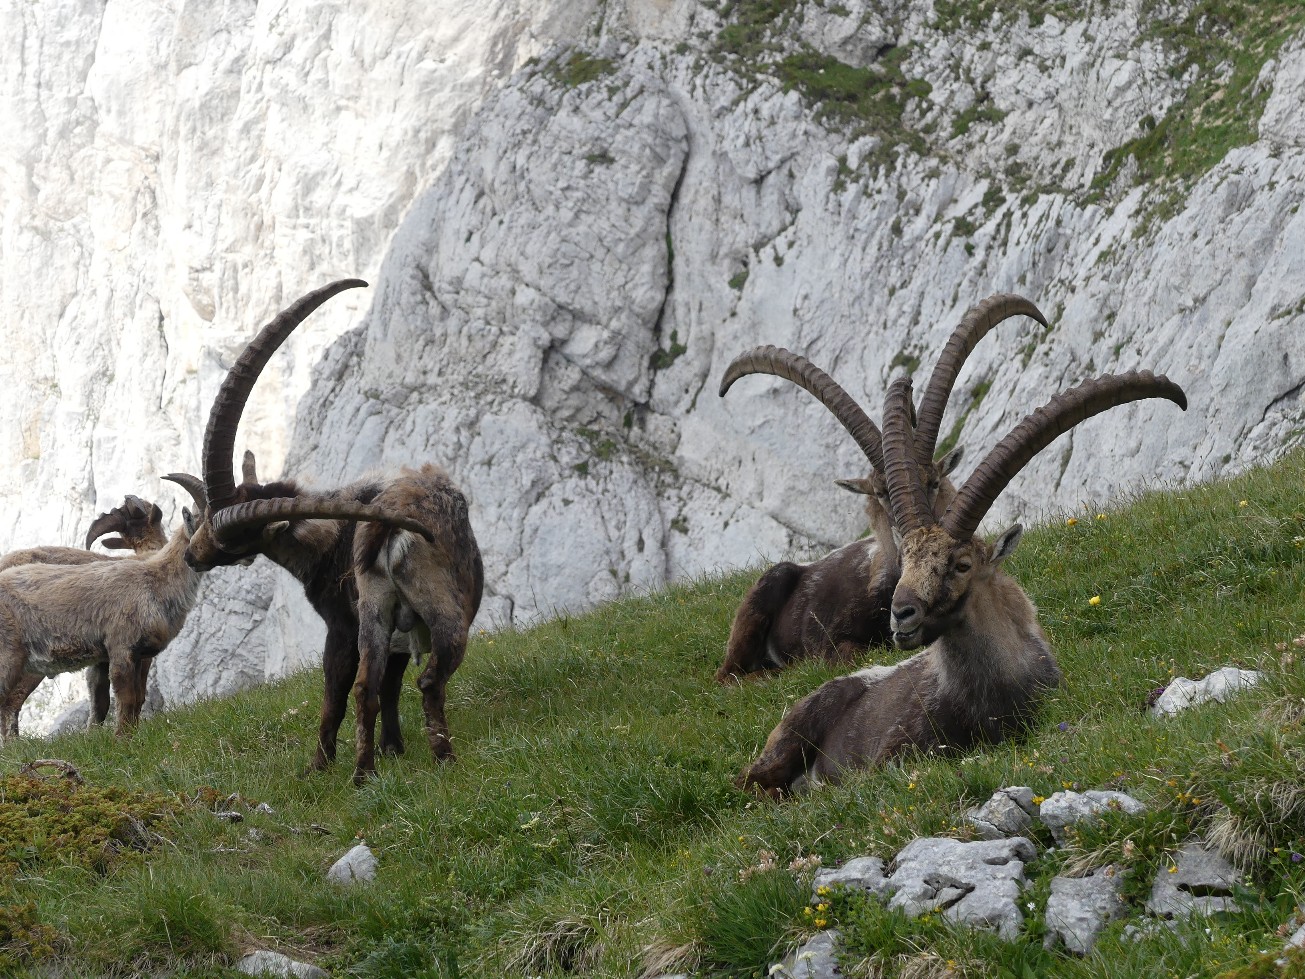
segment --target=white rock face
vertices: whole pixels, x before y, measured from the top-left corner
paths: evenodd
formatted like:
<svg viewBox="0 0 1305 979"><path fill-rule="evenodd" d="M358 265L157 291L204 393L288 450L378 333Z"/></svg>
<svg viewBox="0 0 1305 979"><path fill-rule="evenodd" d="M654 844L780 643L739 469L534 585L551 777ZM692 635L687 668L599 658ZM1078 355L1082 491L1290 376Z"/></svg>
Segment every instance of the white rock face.
<svg viewBox="0 0 1305 979"><path fill-rule="evenodd" d="M239 445L259 453L260 473L334 486L370 468L434 458L468 491L488 575L481 627L538 618L695 573L835 546L860 532L860 505L831 482L867 467L827 411L785 381L746 378L722 401L714 393L726 362L765 341L800 350L841 380L875 417L890 376L917 357L924 372L967 306L996 290L1033 298L1055 324L1045 337L1028 322L1005 323L977 348L960 378L944 430L964 414L968 464L1052 393L1099 373L1148 367L1184 385L1189 411L1155 400L1089 420L1036 459L999 499L989 523L1102 501L1137 483L1201 480L1271 457L1299 435L1305 374L1305 115L1305 39L1292 40L1260 74L1266 101L1255 142L1232 150L1164 213L1146 186L1084 202L1106 152L1139 135L1183 96L1190 79L1172 77L1173 52L1139 37L1138 4L1127 1L1080 22L1008 20L948 33L926 3L807 5L791 23L790 36L853 65L873 65L888 45L906 49L902 71L932 90L907 102L903 124L931 131L935 152L885 151L877 136L854 140L817 122L814 109L763 71L745 78L702 54L721 26L717 12L683 0L524 5L513 0L368 8L239 3L203 10L166 2L134 8L57 2L0 8L0 122L13 137L0 144L0 306L12 338L0 371L0 547L77 541L90 518L129 491L159 497L159 474L195 467L208 404L239 347L277 308L330 278L359 274L374 286L333 299L277 356L247 409ZM165 701L211 696L316 661L323 631L286 574L263 563L210 576L187 628L154 669Z"/></svg>

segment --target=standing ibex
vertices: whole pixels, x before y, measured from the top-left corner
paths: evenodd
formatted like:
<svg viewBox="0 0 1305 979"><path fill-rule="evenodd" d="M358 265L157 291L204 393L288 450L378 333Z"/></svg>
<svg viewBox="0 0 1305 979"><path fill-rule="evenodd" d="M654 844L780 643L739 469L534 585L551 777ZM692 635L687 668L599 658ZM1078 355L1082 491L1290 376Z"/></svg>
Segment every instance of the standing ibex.
<svg viewBox="0 0 1305 979"><path fill-rule="evenodd" d="M902 570L892 601L891 620L894 642L901 649L928 648L892 667L875 667L829 681L798 702L769 736L762 756L739 778L739 784L778 797L808 779L833 781L846 769L875 766L905 750L963 750L976 744L998 742L1023 728L1044 692L1059 685L1061 676L1028 596L1000 567L1017 545L1023 529L1016 523L990 546L974 534L981 520L1012 478L1057 436L1082 421L1112 407L1147 398L1166 398L1186 409L1186 396L1175 383L1146 371L1096 378L1060 395L1024 419L978 465L941 519L933 518L919 474L919 459L932 450L922 419L918 431L911 426L910 378L898 378L890 387L885 407L884 459L893 518L898 531Z"/></svg>
<svg viewBox="0 0 1305 979"><path fill-rule="evenodd" d="M146 662L164 649L179 632L195 599L200 576L183 560L193 524L191 514L184 509L182 525L160 550L143 557L68 565L25 564L0 572L0 737L16 736L19 706L10 695L30 683L32 675L50 676L105 662L117 702L117 734L125 734L138 720L145 693ZM188 489L201 509L200 481L181 473L165 477Z"/></svg>
<svg viewBox="0 0 1305 979"><path fill-rule="evenodd" d="M868 415L830 376L803 357L783 349L764 345L739 356L727 367L719 388L722 398L737 379L750 374L769 374L789 379L824 403L863 449L872 467L869 478L837 481L840 486L866 495L866 511L872 535L842 547L806 566L786 561L768 569L744 598L733 620L724 662L715 674L718 683L761 670L780 668L797 659L818 654L831 662L852 663L870 646L889 643L889 604L900 568L888 508L880 432ZM1008 318L1024 314L1046 327L1048 322L1032 302L1012 294L996 294L971 307L951 335L931 375L921 411L931 454L953 385L969 353L990 330ZM947 476L961 460L958 447L936 461L921 453L920 468L931 508L941 517L956 492Z"/></svg>
<svg viewBox="0 0 1305 979"><path fill-rule="evenodd" d="M126 495L123 504L99 515L93 522L85 538L85 550L63 546L40 546L13 551L0 558L0 571L29 564L77 565L114 560L90 550L96 540L111 532L119 535L101 541L109 549L130 549L138 556L155 552L166 545L168 538L162 527L162 512L158 506L133 495ZM102 723L107 716L110 702L110 685L107 659L87 667L85 676L91 707L88 717L88 726ZM18 735L18 715L30 695L45 677L38 673L23 675L4 701L3 710L12 720L12 727L6 734L12 737ZM139 667L138 685L143 700L151 659L141 659Z"/></svg>
<svg viewBox="0 0 1305 979"><path fill-rule="evenodd" d="M482 597L483 569L464 497L442 470L432 464L364 480L330 492L311 492L291 481L234 483L232 464L236 430L246 402L264 365L297 325L332 295L367 283L355 279L338 281L304 296L267 324L246 348L225 379L211 409L204 440L202 464L208 507L186 554L193 568L205 570L262 554L289 571L303 584L307 598L328 627L323 657L325 687L314 770L335 758L337 734L353 684L357 716L355 783L375 771L374 720L380 710L382 752L403 752L397 701L409 655L430 657L419 679L429 743L437 761L454 757L445 716L445 686L465 655L468 632ZM409 640L391 651L392 633L409 632Z"/></svg>

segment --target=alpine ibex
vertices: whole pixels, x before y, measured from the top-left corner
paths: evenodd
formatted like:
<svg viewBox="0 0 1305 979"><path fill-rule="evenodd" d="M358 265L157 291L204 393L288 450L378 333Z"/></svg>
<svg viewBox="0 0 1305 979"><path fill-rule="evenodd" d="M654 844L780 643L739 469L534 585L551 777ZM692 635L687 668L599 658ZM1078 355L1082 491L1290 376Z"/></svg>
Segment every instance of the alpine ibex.
<svg viewBox="0 0 1305 979"><path fill-rule="evenodd" d="M126 495L123 504L99 515L92 523L85 538L85 550L61 546L39 546L11 552L0 558L0 571L29 564L75 565L114 560L90 549L97 540L112 531L119 535L101 541L109 549L130 549L138 556L155 552L164 546L168 539L162 527L162 512L158 506L133 495ZM85 677L91 706L87 726L103 723L107 716L110 700L108 659L88 666ZM10 737L17 736L19 714L30 695L45 677L39 673L23 674L4 702L3 711L12 721L12 728L5 733ZM140 694L143 699L151 659L141 659L139 667Z"/></svg>
<svg viewBox="0 0 1305 979"><path fill-rule="evenodd" d="M1179 385L1145 371L1096 378L1060 395L1024 419L978 465L940 520L930 511L919 475L919 459L929 450L924 423L912 428L910 378L898 378L890 387L885 406L884 461L894 524L900 536L901 574L892 598L891 625L895 645L902 650L925 649L892 667L877 666L829 681L796 704L769 736L761 757L739 778L739 784L777 797L810 780L836 780L844 770L878 765L905 750L954 751L1005 739L1025 727L1043 693L1059 685L1061 676L1030 599L1000 566L1018 544L1023 528L1016 523L990 545L974 535L981 520L1013 477L1057 436L1082 421L1112 407L1147 398L1166 398L1186 410L1186 398Z"/></svg>
<svg viewBox="0 0 1305 979"><path fill-rule="evenodd" d="M771 374L793 381L826 405L864 451L872 467L866 479L837 480L839 486L866 495L866 512L872 535L846 545L807 565L784 562L769 568L746 595L733 620L724 662L715 674L718 683L761 670L781 668L798 658L819 655L832 662L852 663L872 645L885 645L890 641L889 604L900 571L884 481L881 433L862 408L828 375L805 358L781 348L763 346L739 356L726 368L718 393L723 397L736 380L749 374ZM961 450L957 448L935 461L931 457L947 402L963 363L980 340L1000 322L1017 315L1029 316L1046 328L1048 322L1032 302L1012 294L996 294L970 308L952 334L933 370L921 408L922 429L927 435L929 455L920 454L920 468L930 507L941 517L956 492L947 476L960 461Z"/></svg>
<svg viewBox="0 0 1305 979"><path fill-rule="evenodd" d="M0 572L0 737L17 735L19 701L15 702L15 690L34 687L31 676L51 676L105 662L117 703L117 733L122 736L137 722L145 695L146 662L162 651L179 632L195 599L199 577L183 560L194 518L183 509L183 522L161 550L139 558L93 560L82 564L25 564ZM166 477L191 491L199 508L203 506L199 480L181 473Z"/></svg>
<svg viewBox="0 0 1305 979"><path fill-rule="evenodd" d="M362 280L341 280L305 295L267 324L246 348L225 379L212 407L204 439L202 462L208 507L185 555L193 568L205 570L262 554L290 572L303 584L307 598L328 627L323 657L325 687L317 749L310 767L319 770L335 758L337 734L353 684L357 716L355 783L375 771L374 721L380 711L382 752L403 752L397 700L410 655L430 657L419 679L429 743L437 761L454 757L445 716L445 685L464 657L469 628L479 607L483 586L483 563L469 522L467 500L441 469L430 464L360 481L334 491L312 492L291 481L235 483L231 467L239 417L259 375L275 350L312 311L341 290L367 285ZM408 641L390 647L394 632L408 633Z"/></svg>

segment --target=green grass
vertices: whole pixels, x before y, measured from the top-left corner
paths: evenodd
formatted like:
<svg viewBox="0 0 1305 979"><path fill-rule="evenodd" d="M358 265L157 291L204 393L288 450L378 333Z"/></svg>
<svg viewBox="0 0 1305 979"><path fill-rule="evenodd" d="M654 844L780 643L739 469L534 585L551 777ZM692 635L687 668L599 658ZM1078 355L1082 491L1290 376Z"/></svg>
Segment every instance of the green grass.
<svg viewBox="0 0 1305 979"><path fill-rule="evenodd" d="M1113 818L1032 864L1026 938L1013 944L839 897L823 912L847 934L850 975L941 974L984 976L1183 976L1265 968L1258 951L1281 946L1276 933L1305 889L1305 777L1305 680L1293 641L1305 629L1305 456L1298 450L1276 465L1224 483L1083 511L1027 533L1011 569L1035 600L1067 678L1026 742L977 751L958 761L915 757L779 806L736 793L730 779L753 757L785 706L837 671L819 664L800 665L775 678L724 689L712 683L733 612L756 572L697 582L516 633L478 636L450 686L449 714L460 760L438 768L424 751L415 690L402 701L409 755L382 761L380 777L360 790L350 786L348 763L305 777L320 696L315 673L149 720L125 743L105 731L0 748L0 777L37 757L67 758L107 803L85 809L92 829L106 808L141 802L161 839L143 853L128 847L109 860L86 858L104 832L64 825L66 847L25 846L0 880L0 973L38 976L51 964L74 976L223 976L239 953L266 946L315 961L341 977L626 976L690 969L702 975L752 976L816 928L805 885L787 866L813 853L827 863L867 853L888 857L917 834L966 835L959 814L1003 784L1027 784L1043 796L1065 787L1120 787L1152 805L1146 816ZM1086 962L1042 950L1040 920L1052 875L1100 858L1122 862L1136 897L1183 839L1200 830L1241 858L1247 875L1241 913L1134 944L1114 925ZM1268 671L1262 691L1157 723L1142 711L1149 692L1177 673L1195 677L1229 662ZM379 854L380 882L344 890L325 885L324 869L360 837ZM212 814L232 792L243 799L245 822L228 824ZM0 796L0 827L14 817L10 796ZM185 802L168 816L158 796Z"/></svg>

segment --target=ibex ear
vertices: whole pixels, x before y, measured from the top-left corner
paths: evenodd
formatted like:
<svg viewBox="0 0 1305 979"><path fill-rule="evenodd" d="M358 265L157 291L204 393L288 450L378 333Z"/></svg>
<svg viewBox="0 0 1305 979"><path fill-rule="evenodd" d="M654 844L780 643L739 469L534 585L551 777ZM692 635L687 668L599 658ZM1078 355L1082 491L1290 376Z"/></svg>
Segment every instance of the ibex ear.
<svg viewBox="0 0 1305 979"><path fill-rule="evenodd" d="M841 479L835 480L837 485L853 493L864 495L873 495L873 484L869 479L863 478L856 478L852 479Z"/></svg>
<svg viewBox="0 0 1305 979"><path fill-rule="evenodd" d="M198 521L188 508L182 507L182 521L188 536L193 536L198 526Z"/></svg>
<svg viewBox="0 0 1305 979"><path fill-rule="evenodd" d="M264 541L270 540L278 536L286 530L290 525L290 521L276 521L266 525L262 530L261 534Z"/></svg>
<svg viewBox="0 0 1305 979"><path fill-rule="evenodd" d="M903 545L903 535L898 526L894 523L891 528L894 544L899 553L901 552Z"/></svg>
<svg viewBox="0 0 1305 979"><path fill-rule="evenodd" d="M1015 551L1022 536L1024 529L1022 525L1017 523L1013 525L1003 533L993 544L992 548L991 563L996 564L1003 560Z"/></svg>
<svg viewBox="0 0 1305 979"><path fill-rule="evenodd" d="M100 542L106 549L127 549L132 546L120 537L104 538Z"/></svg>
<svg viewBox="0 0 1305 979"><path fill-rule="evenodd" d="M242 466L242 479L245 484L257 484L258 480L256 470L256 462L254 454L251 450L246 450L243 457Z"/></svg>
<svg viewBox="0 0 1305 979"><path fill-rule="evenodd" d="M946 453L937 460L936 464L940 473L944 475L948 475L954 470L961 460L963 453L963 447L957 446Z"/></svg>

